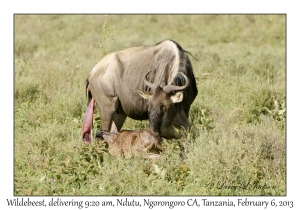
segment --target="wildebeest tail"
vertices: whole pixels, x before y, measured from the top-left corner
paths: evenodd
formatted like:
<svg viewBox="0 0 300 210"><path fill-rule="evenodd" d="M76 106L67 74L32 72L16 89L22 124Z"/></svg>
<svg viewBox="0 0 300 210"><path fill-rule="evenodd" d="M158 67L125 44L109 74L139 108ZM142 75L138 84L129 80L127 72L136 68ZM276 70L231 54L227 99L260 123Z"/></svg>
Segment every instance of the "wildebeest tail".
<svg viewBox="0 0 300 210"><path fill-rule="evenodd" d="M85 112L83 119L82 130L82 139L84 143L91 143L92 141L92 130L93 120L94 104L94 100L92 96L88 80L86 80L86 93L88 97L88 105Z"/></svg>
<svg viewBox="0 0 300 210"><path fill-rule="evenodd" d="M88 104L89 104L92 98L92 95L89 84L89 80L87 78L86 83L86 94L88 98Z"/></svg>

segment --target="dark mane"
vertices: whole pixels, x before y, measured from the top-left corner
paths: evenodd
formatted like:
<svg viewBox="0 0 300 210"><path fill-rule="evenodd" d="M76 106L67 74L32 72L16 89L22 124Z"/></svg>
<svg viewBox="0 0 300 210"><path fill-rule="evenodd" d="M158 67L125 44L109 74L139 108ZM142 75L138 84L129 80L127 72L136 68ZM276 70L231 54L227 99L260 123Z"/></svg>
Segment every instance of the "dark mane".
<svg viewBox="0 0 300 210"><path fill-rule="evenodd" d="M183 49L178 43L172 40L169 40L176 44L177 47L179 51L180 58L180 62L178 70L178 72L181 72L185 74L190 80L190 84L184 91L184 97L185 95L187 102L188 100L188 104L192 104L198 92L196 84L192 65L188 56L188 54L192 55L191 54ZM173 81L172 84L180 86L184 85L184 79L181 77L183 76L176 76ZM178 106L183 106L187 103L179 103ZM186 107L182 107L185 109L186 109Z"/></svg>
<svg viewBox="0 0 300 210"><path fill-rule="evenodd" d="M155 45L158 45L165 41L169 41L173 42L176 46L178 50L179 54L179 58L180 62L177 70L178 72L182 72L184 74L189 78L190 84L184 91L184 95L185 99L183 102L175 104L177 110L182 110L182 109L187 113L189 113L189 108L192 103L197 95L198 92L195 77L193 72L193 68L188 55L189 54L194 57L192 54L182 48L176 41L169 39L165 40L162 40ZM171 83L172 84L177 86L181 86L185 85L185 80L180 74L175 77ZM149 68L154 70L150 73L147 78L149 82L154 82L155 75L158 67L154 66L155 67ZM149 87L145 86L145 91L150 91Z"/></svg>

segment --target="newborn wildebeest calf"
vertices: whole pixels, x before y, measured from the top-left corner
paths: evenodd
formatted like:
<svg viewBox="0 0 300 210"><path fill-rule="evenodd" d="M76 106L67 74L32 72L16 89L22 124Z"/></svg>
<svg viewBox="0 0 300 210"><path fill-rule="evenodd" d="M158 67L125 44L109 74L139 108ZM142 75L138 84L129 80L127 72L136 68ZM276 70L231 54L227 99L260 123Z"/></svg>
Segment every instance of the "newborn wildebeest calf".
<svg viewBox="0 0 300 210"><path fill-rule="evenodd" d="M125 158L129 158L133 156L140 156L151 159L158 158L160 154L155 154L150 152L155 152L164 151L160 143L160 142L156 136L151 130L147 129L142 129L138 130L124 130L118 133L113 133L105 131L101 131L96 134L96 138L101 141L106 143L108 146L110 154L117 156L125 156Z"/></svg>

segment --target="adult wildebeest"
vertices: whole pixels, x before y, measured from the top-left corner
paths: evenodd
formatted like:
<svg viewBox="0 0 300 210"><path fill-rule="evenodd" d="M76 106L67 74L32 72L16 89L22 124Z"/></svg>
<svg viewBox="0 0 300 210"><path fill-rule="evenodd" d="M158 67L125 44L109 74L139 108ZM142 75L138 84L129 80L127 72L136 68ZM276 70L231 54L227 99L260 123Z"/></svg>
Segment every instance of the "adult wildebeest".
<svg viewBox="0 0 300 210"><path fill-rule="evenodd" d="M188 119L190 107L198 92L192 66L186 51L177 43L172 40L164 40L153 46L143 46L130 48L107 55L93 68L87 80L87 88L90 103L85 114L82 133L83 142L91 142L91 133L93 106L94 98L99 107L101 118L101 130L116 132L120 130L127 116L134 119L139 120L149 119L150 123L150 128L156 135L159 139L163 138L179 138L180 136L173 127L180 128L190 128L190 123Z"/></svg>
<svg viewBox="0 0 300 210"><path fill-rule="evenodd" d="M108 145L108 148L111 155L120 156L125 156L125 158L129 158L133 156L140 156L151 159L159 157L159 154L151 153L152 152L157 152L164 151L155 134L155 133L148 129L140 129L138 130L124 130L119 133L114 133L106 131L101 131L96 134L96 138Z"/></svg>

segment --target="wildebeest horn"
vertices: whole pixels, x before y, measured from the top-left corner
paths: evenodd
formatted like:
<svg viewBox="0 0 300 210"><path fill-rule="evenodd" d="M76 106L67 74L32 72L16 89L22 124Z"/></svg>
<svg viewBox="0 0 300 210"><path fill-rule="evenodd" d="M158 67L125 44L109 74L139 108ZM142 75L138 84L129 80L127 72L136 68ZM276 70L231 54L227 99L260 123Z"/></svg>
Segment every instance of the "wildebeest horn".
<svg viewBox="0 0 300 210"><path fill-rule="evenodd" d="M185 81L185 85L181 86L172 85L170 84L163 87L163 90L167 93L169 93L173 91L179 91L185 89L189 84L189 80L186 75L181 72L177 73L180 74L183 76L183 77Z"/></svg>
<svg viewBox="0 0 300 210"><path fill-rule="evenodd" d="M145 74L144 83L153 90L158 87L158 85L154 83L149 82L147 79L148 74L154 69L152 69L150 70Z"/></svg>

